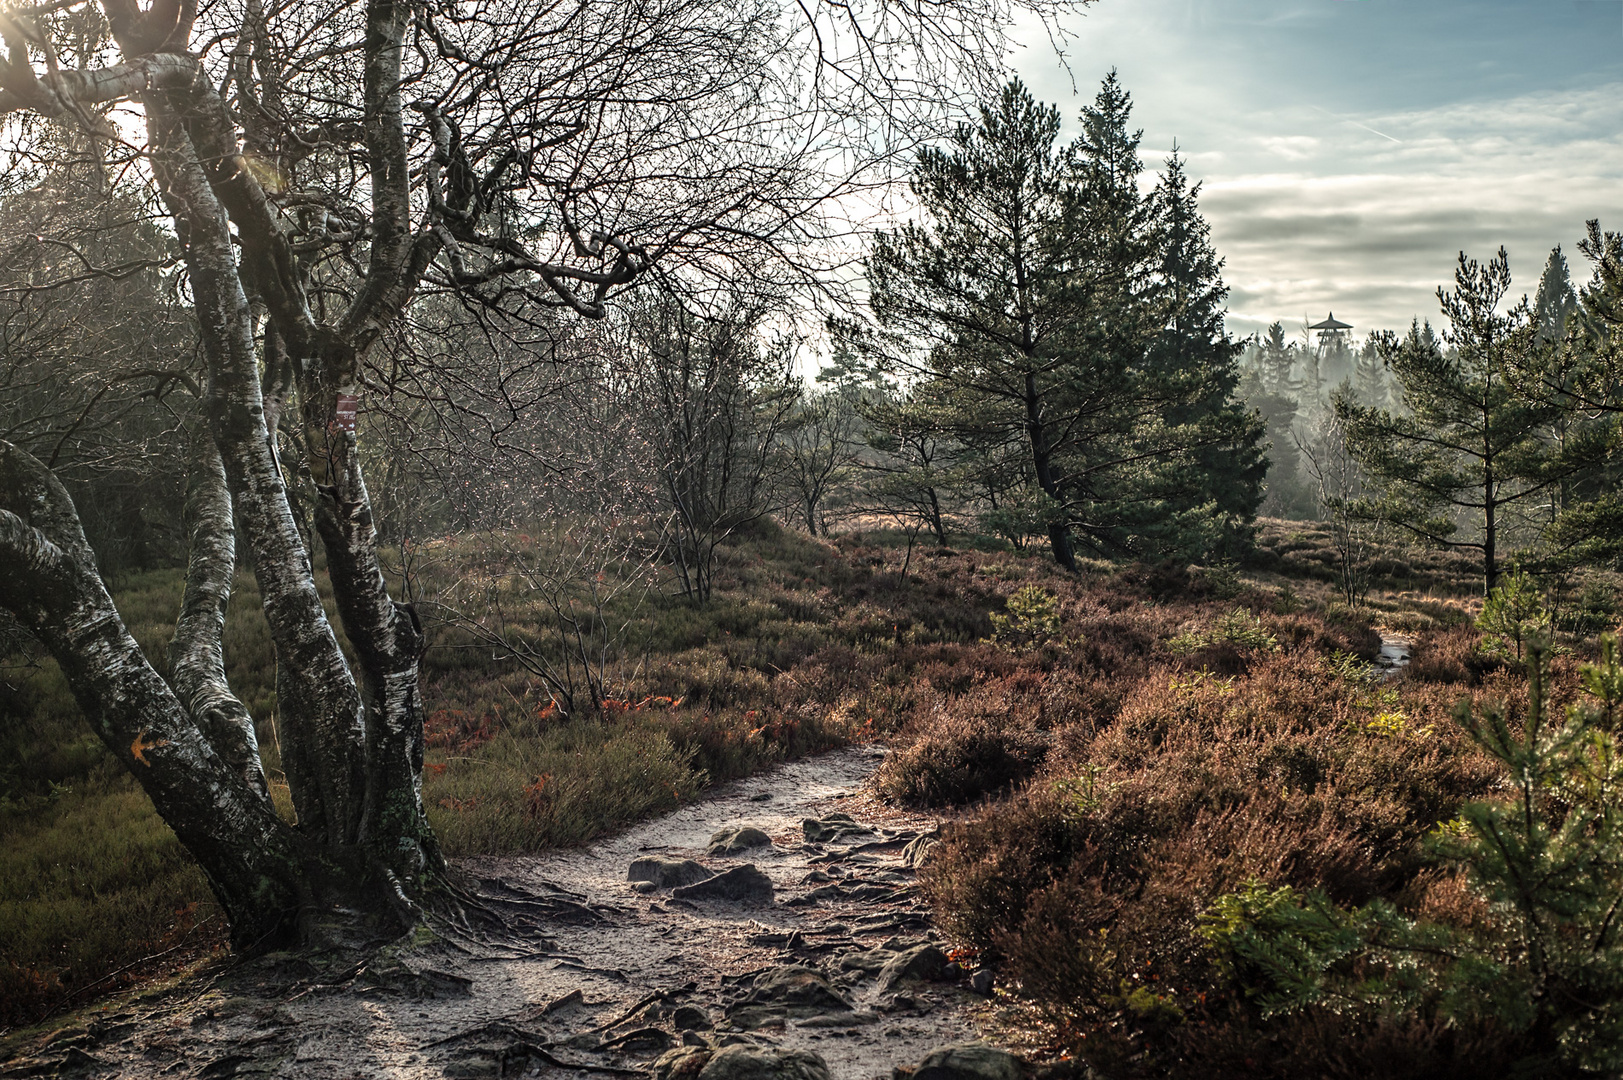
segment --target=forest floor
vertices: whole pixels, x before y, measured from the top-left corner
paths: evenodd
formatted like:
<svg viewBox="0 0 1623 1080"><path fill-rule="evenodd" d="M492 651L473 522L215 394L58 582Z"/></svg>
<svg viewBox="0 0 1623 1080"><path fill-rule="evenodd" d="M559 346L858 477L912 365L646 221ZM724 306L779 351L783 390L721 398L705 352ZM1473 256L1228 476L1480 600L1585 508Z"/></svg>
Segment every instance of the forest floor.
<svg viewBox="0 0 1623 1080"><path fill-rule="evenodd" d="M535 857L485 857L460 861L493 908L511 915L501 942L444 928L422 944L396 946L335 976L301 958L277 956L217 970L168 989L83 1012L0 1064L0 1076L245 1077L319 1078L650 1075L655 1061L683 1044L809 1051L824 1059L834 1080L889 1079L895 1066L916 1066L932 1048L969 1041L991 1014L985 979L949 963L915 889L912 865L937 820L895 809L871 797L865 783L885 752L868 744L829 752L717 789L695 803L588 847ZM627 881L636 860L652 860L643 876L699 877L689 859L718 874L684 890ZM754 828L770 839L733 853L711 854L718 833Z"/></svg>

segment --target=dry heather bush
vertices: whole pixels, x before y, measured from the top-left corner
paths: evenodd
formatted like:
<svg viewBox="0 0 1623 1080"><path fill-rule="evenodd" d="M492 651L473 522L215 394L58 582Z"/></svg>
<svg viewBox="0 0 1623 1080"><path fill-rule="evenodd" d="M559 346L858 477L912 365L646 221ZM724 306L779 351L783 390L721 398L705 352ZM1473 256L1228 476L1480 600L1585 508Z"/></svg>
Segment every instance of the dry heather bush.
<svg viewBox="0 0 1623 1080"><path fill-rule="evenodd" d="M881 795L911 806L949 806L974 801L1032 775L1047 753L1046 735L995 717L943 713L939 721L928 726L910 745L888 757L874 782Z"/></svg>
<svg viewBox="0 0 1623 1080"><path fill-rule="evenodd" d="M1406 676L1417 683L1480 685L1486 675L1504 670L1507 665L1503 658L1485 653L1480 650L1480 634L1471 625L1458 625L1416 633L1411 642L1411 659Z"/></svg>
<svg viewBox="0 0 1623 1080"><path fill-rule="evenodd" d="M1110 1075L1323 1076L1328 1060L1353 1061L1367 1075L1422 1076L1479 1066L1504 1045L1491 1033L1321 1016L1262 1024L1253 1003L1231 985L1196 930L1200 913L1250 879L1324 892L1338 904L1356 906L1378 896L1461 926L1486 915L1457 877L1438 870L1426 853L1424 837L1465 802L1491 792L1499 772L1447 719L1460 688L1407 677L1385 686L1360 677L1357 662L1333 662L1325 648L1369 647L1368 635L1303 615L1267 621L1287 649L1279 654L1250 654L1247 672L1229 676L1163 660L1117 681L1118 713L1105 723L1058 724L1042 775L976 821L953 827L924 875L925 888L946 931L998 960L1043 1011L1060 1043ZM1515 678L1489 672L1476 696L1518 699ZM1555 673L1566 700L1575 694L1575 664Z"/></svg>

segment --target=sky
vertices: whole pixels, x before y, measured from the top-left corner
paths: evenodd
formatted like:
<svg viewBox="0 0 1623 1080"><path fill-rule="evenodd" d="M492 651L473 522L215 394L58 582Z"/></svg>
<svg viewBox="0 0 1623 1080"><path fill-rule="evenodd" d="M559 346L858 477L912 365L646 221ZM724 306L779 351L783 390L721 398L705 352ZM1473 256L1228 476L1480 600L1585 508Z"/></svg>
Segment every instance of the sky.
<svg viewBox="0 0 1623 1080"><path fill-rule="evenodd" d="M1042 33L1030 31L1011 63L1036 94L1073 120L1112 66L1133 96L1146 164L1158 169L1175 142L1203 184L1201 202L1231 290L1229 328L1248 335L1279 319L1293 338L1331 311L1360 337L1373 329L1401 329L1415 317L1439 321L1435 288L1451 282L1459 252L1484 260L1505 246L1518 292L1533 293L1551 247L1561 244L1577 281L1588 279L1588 264L1575 249L1588 218L1623 231L1623 0L1100 0L1067 19L1064 66Z"/></svg>

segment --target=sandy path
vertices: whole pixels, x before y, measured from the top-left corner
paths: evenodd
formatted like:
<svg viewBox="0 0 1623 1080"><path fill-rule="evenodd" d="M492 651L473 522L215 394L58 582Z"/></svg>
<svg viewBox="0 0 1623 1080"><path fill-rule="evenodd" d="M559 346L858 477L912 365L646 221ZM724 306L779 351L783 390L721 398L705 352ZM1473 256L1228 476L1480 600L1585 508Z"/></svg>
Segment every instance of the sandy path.
<svg viewBox="0 0 1623 1080"><path fill-rule="evenodd" d="M876 965L933 937L904 860L903 844L935 823L884 807L862 791L882 751L858 746L808 759L718 790L702 801L582 850L537 857L470 860L465 868L520 895L558 897L562 916L538 919L501 947L430 945L403 949L334 985L312 985L309 971L230 973L211 986L185 986L158 1005L108 1013L0 1066L0 1076L257 1077L301 1078L645 1075L661 1051L681 1043L747 1041L812 1050L824 1057L835 1080L887 1079L893 1066L915 1064L932 1047L973 1037L972 1016L981 1003L964 981L887 981ZM716 871L750 862L770 877L776 896L757 903L673 899L669 890L640 895L625 879L634 858L696 859ZM726 857L705 854L713 832L742 824L764 829L773 843ZM798 974L824 1005L772 995L770 970L796 964L825 976ZM865 829L819 845L804 839L802 822L844 813ZM623 1023L609 1025L650 995L668 992Z"/></svg>

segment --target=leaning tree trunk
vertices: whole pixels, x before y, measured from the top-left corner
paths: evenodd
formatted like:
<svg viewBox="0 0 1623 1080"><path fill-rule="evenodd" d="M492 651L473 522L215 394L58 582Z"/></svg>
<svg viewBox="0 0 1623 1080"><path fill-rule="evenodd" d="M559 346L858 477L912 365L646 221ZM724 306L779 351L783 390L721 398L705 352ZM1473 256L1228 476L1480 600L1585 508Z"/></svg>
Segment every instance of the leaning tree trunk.
<svg viewBox="0 0 1623 1080"><path fill-rule="evenodd" d="M376 537L352 427L337 415L341 397L355 400L361 358L402 310L439 242L433 231L412 236L407 162L399 98L400 44L412 9L382 0L367 3L363 136L372 182L371 260L363 289L335 325L317 325L304 296L302 272L259 183L241 156L232 118L185 48L194 8L161 1L144 13L128 0L103 5L127 64L112 74L56 76L47 89L16 56L4 63L4 106L75 119L69 102L136 95L146 108L153 170L181 241L204 356L203 439L195 455L188 511L190 555L183 608L172 650L173 683L160 678L128 634L100 578L70 499L47 469L24 452L0 443L0 553L30 571L0 579L0 605L16 613L52 652L96 732L135 776L204 871L228 918L236 947L252 950L290 943L391 935L408 928L444 879L444 864L420 803L423 709L417 682L423 636L413 612L390 599L375 553ZM235 558L234 528L247 543L277 661L279 744L298 824L283 823L270 800L251 718L226 681L220 642ZM322 605L309 552L290 505L287 476L268 430L249 289L268 314L271 344L295 373L321 535L340 615L359 664L352 671ZM269 405L278 413L289 389L279 384Z"/></svg>
<svg viewBox="0 0 1623 1080"><path fill-rule="evenodd" d="M128 768L202 868L231 925L234 943L240 947L287 940L311 902L300 865L301 839L280 820L263 790L256 790L231 758L241 741L231 738L222 749L207 736L207 729L154 670L124 626L96 570L92 554L66 490L40 462L8 443L0 443L0 550L9 571L0 577L0 603L23 621L56 658L82 710L112 754ZM205 709L218 708L218 697L200 689L191 700Z"/></svg>

